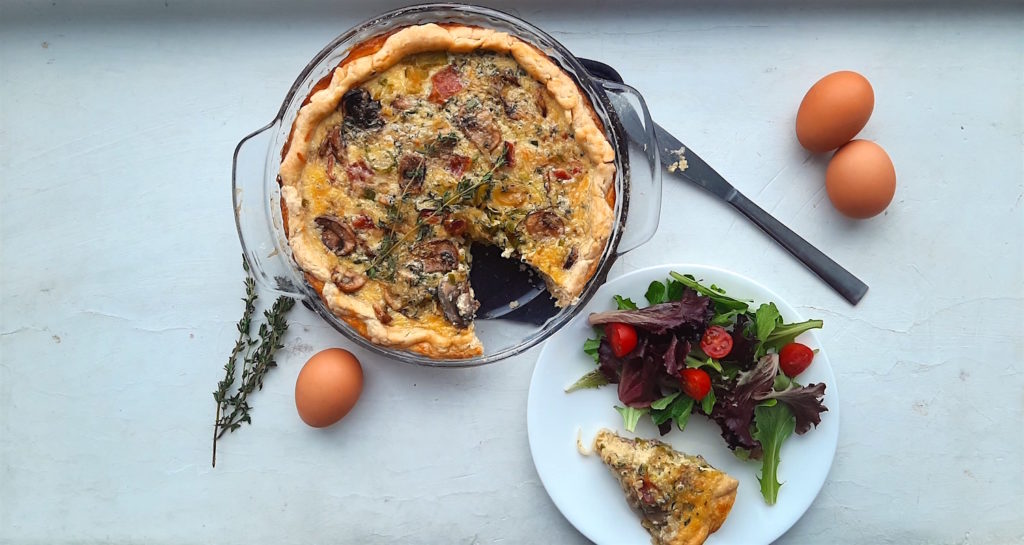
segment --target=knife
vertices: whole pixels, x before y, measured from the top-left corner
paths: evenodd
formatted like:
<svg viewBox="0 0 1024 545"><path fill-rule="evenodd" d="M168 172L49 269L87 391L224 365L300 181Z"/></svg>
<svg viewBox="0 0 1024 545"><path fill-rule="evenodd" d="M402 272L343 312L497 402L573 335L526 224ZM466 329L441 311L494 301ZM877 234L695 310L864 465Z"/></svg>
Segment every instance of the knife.
<svg viewBox="0 0 1024 545"><path fill-rule="evenodd" d="M654 128L662 165L668 172L694 184L729 204L745 216L789 252L851 304L856 305L863 297L869 288L866 284L769 214L740 192L696 154L656 122ZM619 83L624 82L615 69L601 62L580 58L580 62L589 73L600 78ZM645 131L639 117L627 115L621 120L625 129L638 141L646 141Z"/></svg>

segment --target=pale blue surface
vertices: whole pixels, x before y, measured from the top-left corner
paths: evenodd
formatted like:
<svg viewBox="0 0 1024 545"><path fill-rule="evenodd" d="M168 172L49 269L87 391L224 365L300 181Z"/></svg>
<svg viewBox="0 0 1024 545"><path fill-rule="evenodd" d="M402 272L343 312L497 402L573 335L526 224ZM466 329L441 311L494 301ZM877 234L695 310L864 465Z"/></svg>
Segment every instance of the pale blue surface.
<svg viewBox="0 0 1024 545"><path fill-rule="evenodd" d="M305 308L294 310L286 351L254 402L254 424L222 442L216 471L209 466L213 389L231 345L242 294L238 246L229 203L230 156L238 139L270 120L298 71L332 37L384 6L320 1L296 15L270 1L241 5L171 2L77 4L9 1L0 8L0 543L584 543L547 498L531 463L525 430L526 391L538 349L487 368L450 371L414 368L365 356L366 389L359 405L339 426L323 432L305 428L293 412L292 387L300 366L313 351L345 342ZM737 214L688 186L666 178L661 229L651 242L623 258L612 274L663 262L703 262L748 275L778 291L803 314L826 319L822 337L841 387L843 420L835 465L814 506L779 543L1004 544L1024 536L1023 394L1024 380L1024 158L1024 18L1019 8L962 9L921 4L803 8L804 3L730 4L720 8L638 6L634 3L529 1L512 11L551 32L577 54L609 62L646 96L654 116L760 205L864 279L872 288L858 308L850 307ZM892 156L900 182L888 215L856 224L836 215L822 187L825 159L801 151L791 129L799 100L814 80L835 69L858 69L874 83L877 108L862 136L878 141Z"/></svg>

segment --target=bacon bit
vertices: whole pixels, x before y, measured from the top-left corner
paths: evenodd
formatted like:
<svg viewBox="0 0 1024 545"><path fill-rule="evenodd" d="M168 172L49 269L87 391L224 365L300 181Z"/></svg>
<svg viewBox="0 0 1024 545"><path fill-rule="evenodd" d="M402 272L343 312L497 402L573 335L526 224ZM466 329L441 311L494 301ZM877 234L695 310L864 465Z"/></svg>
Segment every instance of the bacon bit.
<svg viewBox="0 0 1024 545"><path fill-rule="evenodd" d="M427 100L440 104L463 89L463 85L459 78L459 74L453 65L450 65L431 76L432 85L432 89Z"/></svg>
<svg viewBox="0 0 1024 545"><path fill-rule="evenodd" d="M467 223L465 220L459 218L455 218L451 216L446 216L443 221L443 228L449 233L454 236L461 236L466 231Z"/></svg>
<svg viewBox="0 0 1024 545"><path fill-rule="evenodd" d="M425 223L433 225L437 225L442 221L440 217L435 214L435 209L424 209L419 212L419 216Z"/></svg>
<svg viewBox="0 0 1024 545"><path fill-rule="evenodd" d="M373 227L374 223L371 218L364 214L362 214L355 217L351 222L352 226L357 229L367 229Z"/></svg>
<svg viewBox="0 0 1024 545"><path fill-rule="evenodd" d="M414 103L410 98L403 95L399 95L393 100L391 104L392 108L396 110L403 111L410 109L414 104Z"/></svg>
<svg viewBox="0 0 1024 545"><path fill-rule="evenodd" d="M350 180L353 181L364 182L370 180L374 174L374 170L362 160L360 160L354 163L351 163L345 167L346 172Z"/></svg>
<svg viewBox="0 0 1024 545"><path fill-rule="evenodd" d="M326 172L328 177L331 182L337 182L334 174L335 160L335 156L332 154L328 154L326 161Z"/></svg>
<svg viewBox="0 0 1024 545"><path fill-rule="evenodd" d="M544 87L538 87L535 96L536 103L539 111L542 117L546 118L548 113L547 102L545 97L546 93Z"/></svg>
<svg viewBox="0 0 1024 545"><path fill-rule="evenodd" d="M550 174L553 179L559 181L565 181L570 180L574 177L564 169L557 168L551 170Z"/></svg>
<svg viewBox="0 0 1024 545"><path fill-rule="evenodd" d="M656 489L652 483L644 476L642 483L641 490L640 488L642 502L648 505L652 505L657 501L654 493Z"/></svg>
<svg viewBox="0 0 1024 545"><path fill-rule="evenodd" d="M392 322L392 318L385 308L384 308L378 303L374 303L372 307L379 322L384 325L388 325Z"/></svg>
<svg viewBox="0 0 1024 545"><path fill-rule="evenodd" d="M573 175L574 176L579 175L582 171L582 167L578 164L573 164L571 171Z"/></svg>
<svg viewBox="0 0 1024 545"><path fill-rule="evenodd" d="M515 166L515 144L512 142L504 141L503 152L503 156L505 165L511 168Z"/></svg>
<svg viewBox="0 0 1024 545"><path fill-rule="evenodd" d="M456 154L452 154L449 159L448 164L448 169L455 178L460 178L462 175L468 168L472 162L470 158Z"/></svg>

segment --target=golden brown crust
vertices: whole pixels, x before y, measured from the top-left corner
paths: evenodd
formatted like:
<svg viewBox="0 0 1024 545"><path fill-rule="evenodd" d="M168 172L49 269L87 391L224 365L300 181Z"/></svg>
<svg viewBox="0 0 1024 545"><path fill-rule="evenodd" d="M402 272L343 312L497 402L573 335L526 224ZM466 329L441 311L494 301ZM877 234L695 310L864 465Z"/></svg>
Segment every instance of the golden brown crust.
<svg viewBox="0 0 1024 545"><path fill-rule="evenodd" d="M332 280L333 259L320 242L306 211L300 189L308 159L315 155L313 139L321 122L335 111L344 93L414 54L436 51L463 53L484 50L510 55L532 78L543 85L552 100L567 112L575 139L595 166L591 179L589 200L591 237L579 248L575 262L556 279L545 275L549 290L561 307L575 303L587 282L595 273L612 230L614 196L615 154L591 105L570 77L538 49L506 33L471 26L427 24L403 28L388 35L373 39L355 49L330 76L329 82L316 86L297 116L281 163L282 206L289 241L295 260L305 272L331 311L375 344L402 348L434 358L460 359L482 354L483 348L471 325L464 329L398 320L389 324L382 323L373 308L376 301L342 292ZM531 263L531 255L523 255L524 261Z"/></svg>
<svg viewBox="0 0 1024 545"><path fill-rule="evenodd" d="M682 454L660 441L639 439L625 439L608 430L602 430L596 435L594 449L609 468L614 472L632 507L640 512L643 526L651 535L653 545L700 545L724 523L735 501L738 481L711 466L700 457Z"/></svg>

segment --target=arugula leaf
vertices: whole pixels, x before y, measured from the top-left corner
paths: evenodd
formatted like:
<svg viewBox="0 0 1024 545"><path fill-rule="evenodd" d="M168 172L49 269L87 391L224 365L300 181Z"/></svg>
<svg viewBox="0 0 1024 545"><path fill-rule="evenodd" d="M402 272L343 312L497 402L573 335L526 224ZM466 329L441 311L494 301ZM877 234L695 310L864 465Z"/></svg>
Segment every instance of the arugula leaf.
<svg viewBox="0 0 1024 545"><path fill-rule="evenodd" d="M645 297L651 305L663 303L668 301L667 296L667 290L665 285L658 281L652 281L645 295Z"/></svg>
<svg viewBox="0 0 1024 545"><path fill-rule="evenodd" d="M713 389L708 391L708 393L701 401L701 408L705 414L710 415L713 409L716 402L716 397Z"/></svg>
<svg viewBox="0 0 1024 545"><path fill-rule="evenodd" d="M671 277L684 285L693 289L699 293L708 297L716 304L716 308L720 306L725 309L746 311L749 307L748 303L725 295L723 290L709 288L702 285L691 275L682 275L674 271L669 273Z"/></svg>
<svg viewBox="0 0 1024 545"><path fill-rule="evenodd" d="M646 408L642 409L638 409L631 407L625 407L615 406L614 408L622 415L624 423L625 429L630 432L634 432L637 423L642 415L646 414L650 411Z"/></svg>
<svg viewBox="0 0 1024 545"><path fill-rule="evenodd" d="M761 475L759 479L762 494L767 504L772 506L776 503L779 490L783 484L778 482L778 471L780 452L783 442L793 434L796 424L796 420L792 412L785 403L769 406L760 405L754 408L755 418L755 430L752 435L761 443L763 451Z"/></svg>
<svg viewBox="0 0 1024 545"><path fill-rule="evenodd" d="M782 324L782 318L775 304L773 303L764 303L755 311L753 323L751 327L751 332L758 343L755 352L754 357L759 358L766 353L768 347L765 342L768 337L778 326Z"/></svg>
<svg viewBox="0 0 1024 545"><path fill-rule="evenodd" d="M668 301L677 301L681 300L686 286L680 282L672 279L667 279L667 297Z"/></svg>
<svg viewBox="0 0 1024 545"><path fill-rule="evenodd" d="M599 362L599 356L598 351L600 344L600 337L596 338L589 338L584 342L583 347L583 351L594 359L595 362Z"/></svg>
<svg viewBox="0 0 1024 545"><path fill-rule="evenodd" d="M651 403L651 410L662 410L666 408L671 404L673 400L679 396L680 392L677 391Z"/></svg>
<svg viewBox="0 0 1024 545"><path fill-rule="evenodd" d="M754 322L755 326L755 336L757 340L762 342L766 340L771 333L782 323L782 319L777 307L774 303L766 303L761 305L755 312Z"/></svg>
<svg viewBox="0 0 1024 545"><path fill-rule="evenodd" d="M709 324L711 325L728 326L733 324L738 316L745 312L737 309L732 309L722 313L717 313L712 319Z"/></svg>
<svg viewBox="0 0 1024 545"><path fill-rule="evenodd" d="M681 396L677 400L679 407L678 413L673 418L680 432L685 431L690 416L694 405L694 400L688 396Z"/></svg>
<svg viewBox="0 0 1024 545"><path fill-rule="evenodd" d="M705 360L702 360L692 355L687 355L685 362L687 368L692 368L709 367L721 374L723 373L723 368L721 364L715 360L709 357Z"/></svg>
<svg viewBox="0 0 1024 545"><path fill-rule="evenodd" d="M804 322L789 324L779 324L766 339L764 343L764 347L779 349L787 344L794 341L796 337L805 332L812 329L820 328L824 325L822 320L809 320Z"/></svg>
<svg viewBox="0 0 1024 545"><path fill-rule="evenodd" d="M565 390L566 393L570 393L582 389L588 389L597 388L605 385L609 383L607 378L598 368L581 377L572 385Z"/></svg>
<svg viewBox="0 0 1024 545"><path fill-rule="evenodd" d="M652 419L656 426L660 426L664 423L670 420L674 420L681 431L685 428L688 419L694 404L693 399L676 392L652 403L651 415ZM671 400L671 403L664 403L666 400Z"/></svg>
<svg viewBox="0 0 1024 545"><path fill-rule="evenodd" d="M628 298L624 298L618 295L614 295L613 299L617 305L618 310L637 310L638 308L635 302Z"/></svg>

